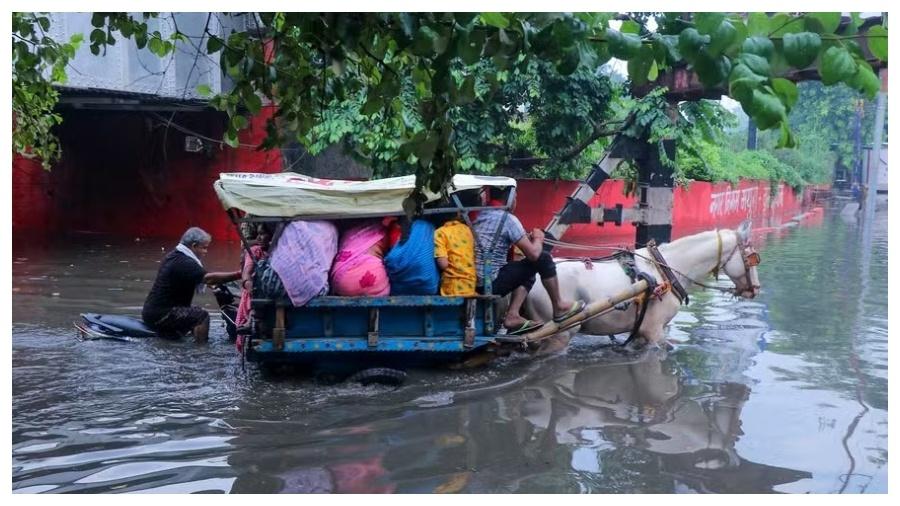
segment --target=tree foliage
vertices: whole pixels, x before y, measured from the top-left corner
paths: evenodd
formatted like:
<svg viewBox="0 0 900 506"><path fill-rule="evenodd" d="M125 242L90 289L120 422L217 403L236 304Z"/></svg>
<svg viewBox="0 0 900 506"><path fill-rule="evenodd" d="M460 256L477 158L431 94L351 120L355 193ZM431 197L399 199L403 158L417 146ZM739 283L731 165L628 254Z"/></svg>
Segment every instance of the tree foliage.
<svg viewBox="0 0 900 506"><path fill-rule="evenodd" d="M14 12L12 16L13 110L14 123L13 136L13 151L29 158L38 158L47 169L60 155L61 151L58 140L50 130L63 120L53 111L59 98L54 85L66 83L65 67L83 41L82 34L76 34L66 43L57 42L47 35L50 25L50 18L32 13Z"/></svg>
<svg viewBox="0 0 900 506"><path fill-rule="evenodd" d="M418 186L440 191L455 172L469 168L483 169L499 159L514 137L517 121L510 121L524 106L534 130L535 150L558 162L572 160L597 143L590 139L603 129L604 81L592 78L600 66L615 57L626 61L633 85L655 80L669 68L689 66L707 88L719 88L737 100L761 129L779 129L779 146L796 144L787 118L798 97L796 86L782 76L811 64L825 84L842 83L873 96L880 82L863 56L862 44L883 61L887 58L886 29L879 25L860 35L861 20L855 15L845 24L838 13L776 14L751 13L745 17L723 13L633 15L615 27L611 13L259 13L257 28L223 36L207 32L205 50L220 55L221 69L234 81L234 88L210 99L213 106L228 113L230 120L223 140L236 146L237 132L248 124L247 115L259 113L263 96L278 105L276 117L269 123L266 149L280 146L290 135L310 147L320 140L321 125L337 108L358 116L373 132L355 145L359 154L387 167L414 168ZM145 20L121 13L96 13L90 46L95 55L121 35L161 56L172 51L180 32L165 41L157 32L149 34ZM636 104L625 127L635 136L638 129L652 128L651 137L679 131L666 113L665 101L653 96ZM40 145L32 110L19 105L21 139ZM40 59L53 65L59 60L45 53ZM52 158L58 153L43 148L39 155ZM14 66L14 88L18 88L17 76L21 66ZM40 72L27 82L40 83ZM558 87L571 93L553 94ZM647 28L652 18L658 30ZM22 37L22 24L13 35ZM333 138L339 129L326 132Z"/></svg>

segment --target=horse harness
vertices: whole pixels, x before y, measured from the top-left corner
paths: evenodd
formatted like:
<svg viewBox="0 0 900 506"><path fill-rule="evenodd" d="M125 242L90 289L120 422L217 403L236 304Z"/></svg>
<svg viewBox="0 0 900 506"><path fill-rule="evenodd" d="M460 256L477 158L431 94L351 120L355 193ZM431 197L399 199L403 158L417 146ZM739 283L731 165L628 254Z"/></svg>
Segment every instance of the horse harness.
<svg viewBox="0 0 900 506"><path fill-rule="evenodd" d="M740 251L742 260L744 267L744 275L748 286L751 290L755 289L758 290L761 288L759 284L754 284L750 276L750 268L761 264L761 258L758 252L749 244L745 243L738 239L734 248L725 260L722 262L722 240L720 230L717 229L718 257L719 260L711 272L716 279L718 279L719 272L730 260L734 256L735 252Z"/></svg>
<svg viewBox="0 0 900 506"><path fill-rule="evenodd" d="M638 269L635 262L635 252L630 250L615 258L633 283L642 280L647 281L647 289L639 296L633 299L633 303L638 306L634 323L630 335L622 345L624 346L634 340L646 314L649 304L654 296L660 301L664 295L671 290L682 304L689 304L689 296L683 286L669 267L656 245L655 241L650 240L645 247L652 257L658 273L663 280L659 283L652 274ZM622 308L627 308L627 302Z"/></svg>

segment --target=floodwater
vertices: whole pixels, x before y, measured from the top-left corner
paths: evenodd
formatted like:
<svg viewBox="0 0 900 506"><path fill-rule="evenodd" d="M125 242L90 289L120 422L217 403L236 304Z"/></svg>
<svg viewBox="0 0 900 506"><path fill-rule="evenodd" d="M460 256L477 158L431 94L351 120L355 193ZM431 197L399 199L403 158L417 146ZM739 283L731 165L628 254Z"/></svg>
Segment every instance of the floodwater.
<svg viewBox="0 0 900 506"><path fill-rule="evenodd" d="M738 300L710 292L696 292L668 331L676 349L625 357L604 347L605 338L578 335L566 354L535 360L513 357L476 371L415 371L401 388L315 384L312 379L267 377L241 362L218 324L208 345L150 340L141 342L79 341L70 323L82 312L138 313L161 256L161 244L86 238L53 245L13 244L12 485L15 492L604 492L868 492L887 492L887 213L875 222L871 252L863 251L860 227L828 215L822 224L764 237L760 270L763 292L755 301ZM214 244L207 266L224 269L236 264L237 246ZM211 294L199 299L213 310Z"/></svg>

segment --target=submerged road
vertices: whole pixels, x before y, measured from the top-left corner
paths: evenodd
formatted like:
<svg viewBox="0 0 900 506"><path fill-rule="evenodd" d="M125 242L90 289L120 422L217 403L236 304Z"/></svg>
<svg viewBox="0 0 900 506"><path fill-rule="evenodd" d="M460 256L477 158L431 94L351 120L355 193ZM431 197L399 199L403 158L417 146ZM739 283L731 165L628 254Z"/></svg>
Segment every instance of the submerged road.
<svg viewBox="0 0 900 506"><path fill-rule="evenodd" d="M306 378L266 378L248 364L246 371L215 319L209 344L152 340L140 342L78 341L71 323L82 312L138 313L167 242L114 242L95 237L43 245L16 240L13 251L12 406L12 485L15 492L624 492L887 492L887 215L877 214L870 245L863 245L860 227L829 214L823 224L767 235L761 249L762 295L751 301L733 299L716 292L696 292L668 330L676 350L624 357L601 346L606 339L579 335L565 354L537 360L513 357L474 372L415 371L402 388L318 385ZM215 243L206 264L216 269L237 265L237 246ZM199 300L213 310L211 294Z"/></svg>

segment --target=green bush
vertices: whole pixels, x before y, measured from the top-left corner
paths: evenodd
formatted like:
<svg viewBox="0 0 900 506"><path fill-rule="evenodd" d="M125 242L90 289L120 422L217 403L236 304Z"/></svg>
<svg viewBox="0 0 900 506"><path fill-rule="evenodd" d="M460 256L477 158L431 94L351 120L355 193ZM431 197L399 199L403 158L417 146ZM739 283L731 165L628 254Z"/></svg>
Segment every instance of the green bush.
<svg viewBox="0 0 900 506"><path fill-rule="evenodd" d="M744 150L736 152L726 147L702 140L698 140L691 146L679 147L676 158L676 181L683 184L691 180L714 182L728 182L735 184L741 179L767 180L773 183L784 182L795 188L811 183L819 183L827 181L830 176L833 165L833 156L830 162L823 161L821 156L812 157L803 150L780 150L775 153L764 150Z"/></svg>

